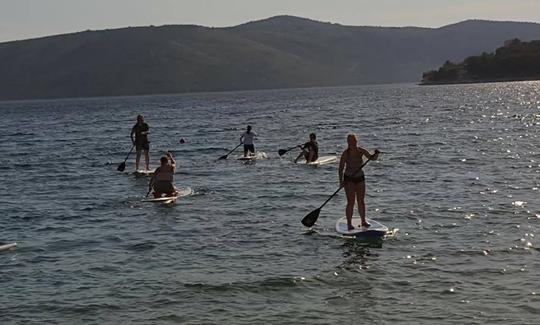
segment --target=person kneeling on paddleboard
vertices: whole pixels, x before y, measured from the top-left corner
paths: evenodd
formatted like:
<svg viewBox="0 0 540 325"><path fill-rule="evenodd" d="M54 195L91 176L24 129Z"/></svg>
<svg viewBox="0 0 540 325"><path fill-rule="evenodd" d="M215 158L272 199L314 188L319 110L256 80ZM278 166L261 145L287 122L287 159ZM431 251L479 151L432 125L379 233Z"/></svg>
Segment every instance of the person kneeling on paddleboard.
<svg viewBox="0 0 540 325"><path fill-rule="evenodd" d="M315 162L318 158L318 144L316 140L316 136L314 132L309 135L310 141L298 147L303 151L299 154L299 155L294 161L296 164L302 156L306 159L306 163Z"/></svg>
<svg viewBox="0 0 540 325"><path fill-rule="evenodd" d="M170 153L167 153L166 156L161 157L160 160L161 165L155 171L150 180L150 188L152 188L154 192L154 197L157 198L161 197L164 193L165 196L171 197L175 196L177 192L173 182L176 165L175 161Z"/></svg>
<svg viewBox="0 0 540 325"><path fill-rule="evenodd" d="M357 146L357 140L356 135L351 133L347 137L348 148L342 153L339 168L339 178L340 186L345 188L347 200L346 212L347 224L349 230L353 230L352 221L355 199L358 199L358 209L361 219L362 227L368 227L371 225L366 222L365 211L365 204L364 200L365 196L365 178L362 168L364 156L370 160L377 160L379 152L377 149L372 156L366 149Z"/></svg>
<svg viewBox="0 0 540 325"><path fill-rule="evenodd" d="M240 143L244 144L244 157L248 157L248 153L249 151L250 155L254 155L255 153L254 140L256 138L256 134L250 130L253 128L249 125L248 124L246 132L243 133L240 138Z"/></svg>

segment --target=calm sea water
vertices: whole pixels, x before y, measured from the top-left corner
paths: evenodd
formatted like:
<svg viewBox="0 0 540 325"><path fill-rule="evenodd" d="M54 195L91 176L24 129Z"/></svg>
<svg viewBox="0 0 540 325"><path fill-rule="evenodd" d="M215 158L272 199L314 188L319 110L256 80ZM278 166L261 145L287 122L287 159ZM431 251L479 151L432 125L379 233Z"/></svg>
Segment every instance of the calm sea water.
<svg viewBox="0 0 540 325"><path fill-rule="evenodd" d="M0 252L0 324L357 324L361 323L484 324L537 324L540 314L540 83L534 82L429 87L402 85L138 97L83 99L0 103L2 130L0 145L0 242L19 242L16 251ZM315 232L306 231L299 221L322 203L337 187L337 164L316 168L294 165L290 155L280 160L276 150L305 142L310 131L317 133L322 154L342 152L348 131L358 133L360 146L383 151L380 161L366 165L368 216L400 231L377 248L334 235L334 222L345 213L343 192L324 207ZM154 167L163 151L170 150L178 160L176 184L191 186L197 193L170 206L140 203L147 190L147 179L115 170L130 149L129 131L138 113L144 114L151 129L151 156ZM248 123L259 136L255 146L270 158L246 165L234 159L215 161L238 143L238 137ZM126 171L135 169L130 156Z"/></svg>

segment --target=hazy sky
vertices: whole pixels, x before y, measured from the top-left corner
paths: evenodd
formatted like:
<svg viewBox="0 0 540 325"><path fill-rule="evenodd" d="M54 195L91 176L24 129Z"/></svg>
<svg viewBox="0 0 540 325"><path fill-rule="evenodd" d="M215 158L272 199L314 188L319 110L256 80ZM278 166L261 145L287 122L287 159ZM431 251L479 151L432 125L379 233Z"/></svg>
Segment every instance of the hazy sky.
<svg viewBox="0 0 540 325"><path fill-rule="evenodd" d="M467 19L475 18L497 20L507 20L540 22L540 0L0 0L0 41L13 40L92 29L99 29L147 25L180 24L195 24L209 26L229 26L282 14L294 15L319 20L351 25L404 26L414 26L437 27Z"/></svg>

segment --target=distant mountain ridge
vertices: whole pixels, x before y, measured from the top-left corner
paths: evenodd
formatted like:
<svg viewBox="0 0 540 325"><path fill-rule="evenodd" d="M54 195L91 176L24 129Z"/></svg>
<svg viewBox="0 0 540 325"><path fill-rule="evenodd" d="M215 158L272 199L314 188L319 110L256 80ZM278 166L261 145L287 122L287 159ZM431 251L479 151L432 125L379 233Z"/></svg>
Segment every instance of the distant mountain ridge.
<svg viewBox="0 0 540 325"><path fill-rule="evenodd" d="M469 56L492 51L507 40L517 38L526 41L540 39L540 24L531 23L472 20L437 28L348 26L289 16L278 16L227 28L213 28L191 25L168 25L157 27L138 27L73 33L20 41L0 43L0 100L73 97L112 96L191 92L348 85L374 83L419 82L424 71L432 70L446 61L460 61Z"/></svg>

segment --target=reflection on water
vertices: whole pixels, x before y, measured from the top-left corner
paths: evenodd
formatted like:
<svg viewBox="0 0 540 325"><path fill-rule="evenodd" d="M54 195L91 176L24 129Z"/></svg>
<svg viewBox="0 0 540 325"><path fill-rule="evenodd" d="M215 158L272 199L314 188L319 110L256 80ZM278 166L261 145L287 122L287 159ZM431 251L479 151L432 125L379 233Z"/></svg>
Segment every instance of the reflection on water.
<svg viewBox="0 0 540 325"><path fill-rule="evenodd" d="M353 239L348 239L342 244L343 250L343 254L344 260L340 267L349 270L357 269L364 270L369 268L368 264L369 258L376 258L378 257L377 253L373 253L375 250L369 248L382 248L382 239L377 240L375 243L373 239L366 241L360 241Z"/></svg>
<svg viewBox="0 0 540 325"><path fill-rule="evenodd" d="M540 311L538 296L540 207L538 197L540 185L540 82L436 86L395 85L119 98L102 98L0 103L3 126L0 161L3 185L0 189L0 242L18 242L18 249L0 253L0 323L100 323L269 324L404 323L439 324L537 324ZM337 163L313 168L293 164L294 150L280 159L276 150L303 143L310 132L316 132L321 154L335 154L345 150L347 132L357 132L360 146L385 152L380 160L366 165L366 215L394 230L383 242L366 242L340 237L334 231L335 221L344 215L345 196L340 192L322 210L317 226L309 232L300 225L301 218L324 202L337 187ZM149 179L132 175L133 157L127 160L126 174L115 171L131 147L128 133L137 114L143 114L152 131L151 160L154 166L164 151L171 151L177 161L176 185L192 187L197 193L169 206L141 204ZM238 137L249 123L257 134L256 148L268 156L250 165L234 159L216 160L238 144Z"/></svg>

